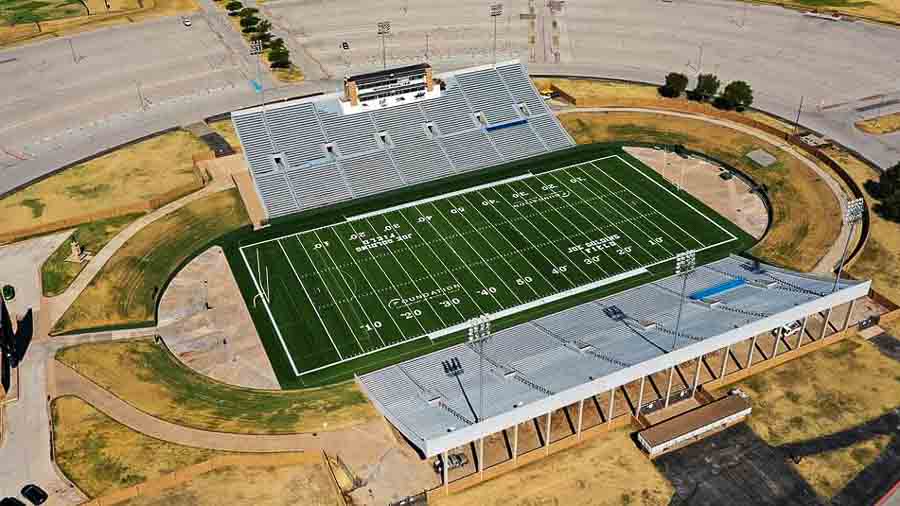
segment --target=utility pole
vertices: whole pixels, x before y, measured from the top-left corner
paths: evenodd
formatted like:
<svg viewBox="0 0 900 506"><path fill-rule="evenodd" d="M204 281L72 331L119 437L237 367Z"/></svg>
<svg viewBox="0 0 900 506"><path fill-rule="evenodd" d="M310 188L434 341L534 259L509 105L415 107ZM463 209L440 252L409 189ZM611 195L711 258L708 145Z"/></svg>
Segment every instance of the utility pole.
<svg viewBox="0 0 900 506"><path fill-rule="evenodd" d="M136 89L139 102L139 106L141 111L145 111L146 109L145 105L145 100L142 94L140 83L139 81L135 81Z"/></svg>
<svg viewBox="0 0 900 506"><path fill-rule="evenodd" d="M490 15L493 21L493 48L492 52L493 60L493 64L496 64L496 53L497 25L497 18L502 15L503 11L503 5L499 3L495 3L490 5Z"/></svg>
<svg viewBox="0 0 900 506"><path fill-rule="evenodd" d="M802 113L802 109L804 101L804 97L805 96L801 95L796 117L794 133L797 134L799 129L801 113Z"/></svg>
<svg viewBox="0 0 900 506"><path fill-rule="evenodd" d="M832 294L837 288L845 261L850 241L854 232L855 225L862 220L865 209L865 202L863 198L859 198L848 201L843 218L844 223L850 226L849 232L845 244L832 290Z"/></svg>
<svg viewBox="0 0 900 506"><path fill-rule="evenodd" d="M677 316L675 332L673 339L672 352L676 349L678 335L680 328L680 322L683 309L687 279L696 267L696 250L688 250L681 253L676 254L675 261L676 261L675 274L682 276L683 280L678 314Z"/></svg>
<svg viewBox="0 0 900 506"><path fill-rule="evenodd" d="M469 321L468 336L469 343L473 345L479 343L479 355L480 359L479 370L479 411L476 418L479 422L483 420L483 380L484 344L491 336L491 322L488 315L482 315Z"/></svg>
<svg viewBox="0 0 900 506"><path fill-rule="evenodd" d="M427 32L425 35L426 48L425 49L425 61L428 62L429 60L429 35Z"/></svg>
<svg viewBox="0 0 900 506"><path fill-rule="evenodd" d="M382 42L382 52L383 68L386 69L386 45L385 38L391 34L391 21L382 21L377 23L378 34L381 38Z"/></svg>
<svg viewBox="0 0 900 506"><path fill-rule="evenodd" d="M256 41L251 41L250 48L250 55L256 59L256 79L257 91L260 97L260 106L262 114L264 126L269 139L273 155L277 151L267 120L264 93L264 85L261 79L261 73L260 56L264 50L264 45L263 41L260 40Z"/></svg>

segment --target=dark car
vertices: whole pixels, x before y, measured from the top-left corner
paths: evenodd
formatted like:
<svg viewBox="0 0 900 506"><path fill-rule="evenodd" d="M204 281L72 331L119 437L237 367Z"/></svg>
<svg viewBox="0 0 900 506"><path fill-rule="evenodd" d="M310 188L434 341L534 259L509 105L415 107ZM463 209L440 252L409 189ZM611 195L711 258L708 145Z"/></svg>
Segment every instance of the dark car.
<svg viewBox="0 0 900 506"><path fill-rule="evenodd" d="M23 502L15 498L11 497L6 497L0 501L0 506L27 506Z"/></svg>
<svg viewBox="0 0 900 506"><path fill-rule="evenodd" d="M25 497L28 501L35 505L39 505L45 502L48 498L48 494L38 486L33 484L29 484L24 487L21 491L21 495Z"/></svg>

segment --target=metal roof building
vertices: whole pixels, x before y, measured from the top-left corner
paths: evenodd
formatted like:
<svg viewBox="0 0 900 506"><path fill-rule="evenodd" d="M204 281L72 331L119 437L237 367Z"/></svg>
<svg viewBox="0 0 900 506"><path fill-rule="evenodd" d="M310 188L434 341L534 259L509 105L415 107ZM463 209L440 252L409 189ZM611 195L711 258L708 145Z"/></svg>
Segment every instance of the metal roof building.
<svg viewBox="0 0 900 506"><path fill-rule="evenodd" d="M440 454L607 391L795 322L827 310L830 319L832 308L851 303L846 319L850 318L853 301L867 295L871 282L842 281L832 294L833 279L821 278L751 262L741 257L732 256L698 268L688 277L680 329L676 337L675 328L681 297L682 277L672 276L494 333L482 348L464 343L358 377L359 384L381 413L428 458ZM446 374L442 362L456 358L463 372L456 376ZM483 364L483 403L479 402L480 364Z"/></svg>

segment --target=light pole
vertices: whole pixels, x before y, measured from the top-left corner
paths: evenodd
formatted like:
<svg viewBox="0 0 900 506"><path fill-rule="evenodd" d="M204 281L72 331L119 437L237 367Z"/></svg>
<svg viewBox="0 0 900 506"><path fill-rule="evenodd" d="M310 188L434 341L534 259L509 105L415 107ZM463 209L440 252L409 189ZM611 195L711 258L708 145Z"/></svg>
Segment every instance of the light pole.
<svg viewBox="0 0 900 506"><path fill-rule="evenodd" d="M850 228L837 272L832 290L832 294L836 290L841 275L850 241L852 237L856 223L862 220L865 209L865 202L863 198L859 198L848 201L843 217L844 223L848 224Z"/></svg>
<svg viewBox="0 0 900 506"><path fill-rule="evenodd" d="M482 315L469 321L468 336L468 340L470 344L479 343L479 355L480 359L479 370L479 411L477 417L477 421L483 420L483 380L484 342L490 338L491 326L489 315Z"/></svg>
<svg viewBox="0 0 900 506"><path fill-rule="evenodd" d="M383 68L386 69L386 53L385 38L391 34L391 21L382 21L377 23L378 33L382 40L382 52Z"/></svg>
<svg viewBox="0 0 900 506"><path fill-rule="evenodd" d="M261 78L260 55L264 52L264 45L263 41L259 40L250 42L250 55L256 59L256 79L257 91L260 96L260 105L265 129L270 142L273 154L277 151L274 142L267 120L265 107L264 88Z"/></svg>
<svg viewBox="0 0 900 506"><path fill-rule="evenodd" d="M490 15L493 21L493 49L492 53L493 57L493 63L496 64L496 58L497 18L502 15L503 11L503 5L499 3L495 3L490 5Z"/></svg>
<svg viewBox="0 0 900 506"><path fill-rule="evenodd" d="M678 333L680 329L680 323L684 302L687 279L696 267L696 250L688 250L677 254L676 253L675 262L676 260L675 273L683 277L683 281L679 307L676 323L675 333L673 339L672 352L676 349Z"/></svg>

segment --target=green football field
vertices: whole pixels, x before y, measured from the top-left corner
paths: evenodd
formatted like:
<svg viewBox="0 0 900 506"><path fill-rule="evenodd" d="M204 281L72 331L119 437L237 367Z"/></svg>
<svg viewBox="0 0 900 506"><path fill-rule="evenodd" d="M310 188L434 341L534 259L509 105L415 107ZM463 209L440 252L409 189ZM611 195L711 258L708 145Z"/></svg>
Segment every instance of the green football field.
<svg viewBox="0 0 900 506"><path fill-rule="evenodd" d="M295 375L301 376L417 339L439 337L464 329L469 319L484 314L499 318L645 273L647 268L672 260L679 251L712 249L738 238L649 174L649 170L616 154L544 172L526 174L369 213L347 217L339 223L240 247L242 259L254 282L254 302L263 305Z"/></svg>

